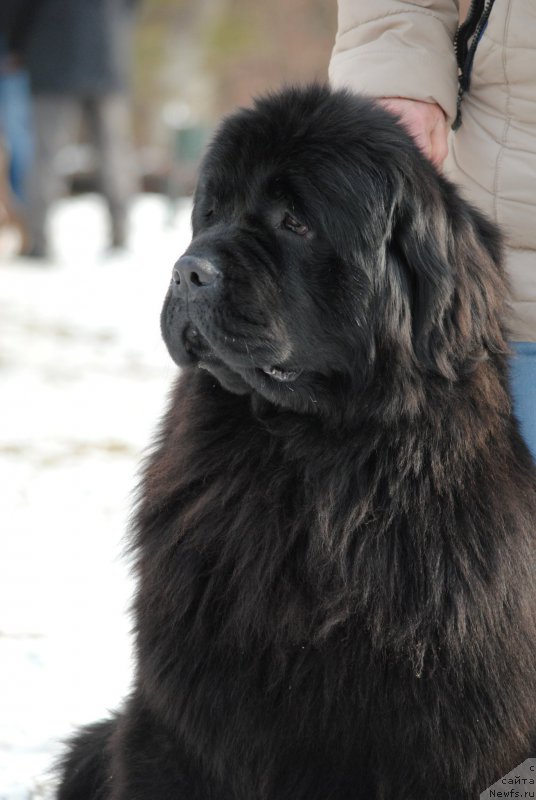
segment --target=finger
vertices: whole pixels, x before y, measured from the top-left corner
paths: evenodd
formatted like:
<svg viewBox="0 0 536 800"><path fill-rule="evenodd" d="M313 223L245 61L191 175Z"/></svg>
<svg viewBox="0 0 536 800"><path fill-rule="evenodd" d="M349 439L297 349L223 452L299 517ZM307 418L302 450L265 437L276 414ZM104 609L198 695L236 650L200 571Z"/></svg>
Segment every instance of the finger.
<svg viewBox="0 0 536 800"><path fill-rule="evenodd" d="M428 157L430 157L431 151L431 144L430 133L426 126L426 122L421 115L408 114L403 108L402 110L398 104L386 104L386 108L396 115L402 124L413 139L421 151Z"/></svg>
<svg viewBox="0 0 536 800"><path fill-rule="evenodd" d="M413 126L411 127L407 127L414 140L419 148L426 157L430 159L432 157L433 149L432 140L429 131L422 127Z"/></svg>
<svg viewBox="0 0 536 800"><path fill-rule="evenodd" d="M430 159L435 166L439 168L441 167L448 153L448 131L445 120L439 120L432 130L430 135L431 147Z"/></svg>

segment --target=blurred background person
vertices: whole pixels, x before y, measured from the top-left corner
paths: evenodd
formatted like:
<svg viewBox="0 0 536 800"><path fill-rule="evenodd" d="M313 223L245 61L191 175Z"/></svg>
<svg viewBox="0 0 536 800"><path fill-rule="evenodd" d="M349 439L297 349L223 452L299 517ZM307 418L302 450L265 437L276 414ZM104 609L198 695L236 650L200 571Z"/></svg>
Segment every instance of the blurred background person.
<svg viewBox="0 0 536 800"><path fill-rule="evenodd" d="M27 207L30 246L26 255L40 260L48 256L47 220L50 207L60 194L63 187L57 158L64 147L75 139L81 116L85 120L89 137L97 152L100 187L108 206L110 218L110 248L119 248L125 246L128 207L134 191L134 171L130 139L129 111L127 98L133 13L136 0L17 0L16 11L11 17L8 33L9 58L24 63L28 71L33 99L33 120L35 132L35 154L28 182Z"/></svg>

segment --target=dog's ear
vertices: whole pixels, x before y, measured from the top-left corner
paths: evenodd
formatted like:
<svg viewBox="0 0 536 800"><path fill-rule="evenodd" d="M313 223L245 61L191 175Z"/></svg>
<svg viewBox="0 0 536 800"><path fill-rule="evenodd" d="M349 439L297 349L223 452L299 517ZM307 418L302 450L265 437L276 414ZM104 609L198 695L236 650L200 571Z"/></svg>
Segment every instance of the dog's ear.
<svg viewBox="0 0 536 800"><path fill-rule="evenodd" d="M391 246L391 257L398 261L404 278L404 286L410 306L411 322L411 340L413 351L419 364L428 370L435 371L447 378L454 379L451 344L447 329L455 292L456 278L449 254L450 247L448 227L442 208L428 209L427 214L421 205L406 197L395 218Z"/></svg>
<svg viewBox="0 0 536 800"><path fill-rule="evenodd" d="M452 186L444 182L422 197L417 193L405 193L393 215L392 229L387 248L387 260L398 275L399 284L410 310L411 324L407 329L407 337L411 336L411 348L418 366L451 380L486 357L490 350L506 352L501 320L507 290L501 263L500 237L495 227L481 215L460 199Z"/></svg>

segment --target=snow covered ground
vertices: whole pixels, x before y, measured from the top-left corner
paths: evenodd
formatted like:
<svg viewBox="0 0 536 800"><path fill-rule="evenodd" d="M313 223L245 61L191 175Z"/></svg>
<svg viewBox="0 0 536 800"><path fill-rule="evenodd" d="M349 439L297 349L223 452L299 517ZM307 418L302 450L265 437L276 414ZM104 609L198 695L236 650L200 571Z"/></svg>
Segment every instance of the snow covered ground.
<svg viewBox="0 0 536 800"><path fill-rule="evenodd" d="M176 371L159 336L159 315L173 263L188 243L190 203L184 200L172 216L164 199L148 196L138 198L132 213L132 235L129 250L119 255L106 255L106 214L99 197L87 196L60 203L52 219L55 259L43 267L21 260L0 265L0 800L22 800L53 797L50 767L61 748L61 740L78 724L97 719L118 704L128 688L131 672L128 604L132 586L126 560L121 558L137 470L165 403L168 389Z"/></svg>

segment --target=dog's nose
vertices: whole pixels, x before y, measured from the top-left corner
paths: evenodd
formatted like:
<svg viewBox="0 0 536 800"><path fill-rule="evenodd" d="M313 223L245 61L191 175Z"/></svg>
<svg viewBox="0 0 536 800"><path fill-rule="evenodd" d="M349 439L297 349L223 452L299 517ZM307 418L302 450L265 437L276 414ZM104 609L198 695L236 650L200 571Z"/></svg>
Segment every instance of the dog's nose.
<svg viewBox="0 0 536 800"><path fill-rule="evenodd" d="M197 292L214 286L220 274L218 269L208 260L196 256L186 255L180 258L174 266L172 276L172 288L175 293L181 294Z"/></svg>

